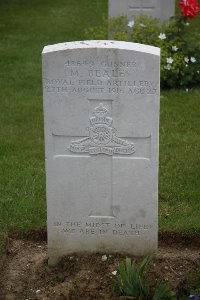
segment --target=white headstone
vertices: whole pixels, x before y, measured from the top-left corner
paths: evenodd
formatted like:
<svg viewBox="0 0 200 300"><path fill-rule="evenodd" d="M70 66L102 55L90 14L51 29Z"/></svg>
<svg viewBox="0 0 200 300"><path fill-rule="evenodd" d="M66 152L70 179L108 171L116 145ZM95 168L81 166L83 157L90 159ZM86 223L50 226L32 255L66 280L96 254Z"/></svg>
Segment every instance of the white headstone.
<svg viewBox="0 0 200 300"><path fill-rule="evenodd" d="M168 20L171 17L175 15L175 0L109 0L109 16L112 17L116 17L121 15L125 15L127 16L129 20L133 20L134 16L144 14L142 15L147 15L147 16L160 19L162 21Z"/></svg>
<svg viewBox="0 0 200 300"><path fill-rule="evenodd" d="M157 208L158 186L158 149L159 115L159 81L160 49L152 46L123 42L105 41L86 41L84 42L73 42L47 46L43 49L43 83L45 126L46 178L48 219L48 246L49 264L54 265L61 256L76 252L95 252L110 253L117 252L138 255L145 255L155 252L157 248Z"/></svg>

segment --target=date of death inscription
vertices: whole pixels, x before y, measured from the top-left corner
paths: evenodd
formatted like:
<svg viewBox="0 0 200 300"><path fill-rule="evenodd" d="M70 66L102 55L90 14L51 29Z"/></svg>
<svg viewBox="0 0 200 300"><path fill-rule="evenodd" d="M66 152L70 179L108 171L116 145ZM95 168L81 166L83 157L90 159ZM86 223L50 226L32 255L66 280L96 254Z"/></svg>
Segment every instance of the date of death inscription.
<svg viewBox="0 0 200 300"><path fill-rule="evenodd" d="M129 62L98 62L78 63L67 61L60 72L53 77L43 78L45 92L49 93L86 94L131 94L129 95L140 94L152 95L157 94L158 88L158 83L143 77L146 77L145 70L141 70L137 67L137 63L135 61Z"/></svg>
<svg viewBox="0 0 200 300"><path fill-rule="evenodd" d="M52 225L65 234L69 234L90 235L96 235L100 236L105 235L126 236L139 236L143 233L148 232L152 229L152 225L142 224L127 224L121 223L99 222L87 222L71 221L63 222L59 221L55 221Z"/></svg>

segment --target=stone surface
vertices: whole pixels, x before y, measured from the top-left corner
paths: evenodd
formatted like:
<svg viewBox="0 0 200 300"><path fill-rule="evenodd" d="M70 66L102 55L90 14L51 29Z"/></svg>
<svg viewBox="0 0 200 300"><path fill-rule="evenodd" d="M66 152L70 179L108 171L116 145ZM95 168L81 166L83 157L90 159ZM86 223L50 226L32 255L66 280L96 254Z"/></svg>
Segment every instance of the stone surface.
<svg viewBox="0 0 200 300"><path fill-rule="evenodd" d="M134 16L141 14L160 19L162 21L168 20L171 17L175 15L175 0L109 0L109 16L112 17L116 17L122 15L127 15L127 16L129 20L133 20Z"/></svg>
<svg viewBox="0 0 200 300"><path fill-rule="evenodd" d="M54 265L62 255L83 251L108 253L117 252L138 255L145 255L155 252L157 248L157 208L158 186L159 79L160 50L155 47L131 43L108 41L84 41L59 44L45 47L43 51L43 83L45 130L46 176L48 221L48 246L49 264Z"/></svg>

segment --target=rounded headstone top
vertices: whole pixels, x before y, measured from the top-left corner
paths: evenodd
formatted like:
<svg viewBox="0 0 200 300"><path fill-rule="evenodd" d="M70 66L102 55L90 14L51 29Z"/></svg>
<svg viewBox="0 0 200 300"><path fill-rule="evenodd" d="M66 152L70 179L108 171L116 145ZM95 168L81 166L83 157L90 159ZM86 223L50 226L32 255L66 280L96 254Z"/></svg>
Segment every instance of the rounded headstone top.
<svg viewBox="0 0 200 300"><path fill-rule="evenodd" d="M129 42L120 41L102 40L87 40L85 41L79 41L62 43L51 45L45 46L42 53L44 54L47 53L62 51L66 50L85 49L99 48L102 49L117 49L115 48L122 50L131 50L139 52L148 53L154 55L160 56L160 48L152 46L141 44Z"/></svg>

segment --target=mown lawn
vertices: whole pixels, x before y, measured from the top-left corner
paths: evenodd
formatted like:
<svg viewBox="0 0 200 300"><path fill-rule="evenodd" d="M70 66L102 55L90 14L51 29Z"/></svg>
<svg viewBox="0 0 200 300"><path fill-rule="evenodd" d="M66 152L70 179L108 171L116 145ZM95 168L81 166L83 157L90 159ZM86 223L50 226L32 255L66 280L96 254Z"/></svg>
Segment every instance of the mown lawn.
<svg viewBox="0 0 200 300"><path fill-rule="evenodd" d="M60 0L56 1L50 0L0 0L0 124L0 242L10 232L14 231L23 232L33 229L45 228L46 224L45 179L42 99L41 72L41 52L43 47L48 44L84 39L84 29L101 23L103 15L107 16L107 0ZM187 91L181 90L162 91L161 96L160 157L160 179L159 184L160 214L160 231L193 232L200 231L200 200L199 182L200 174L199 160L200 154L200 89Z"/></svg>

